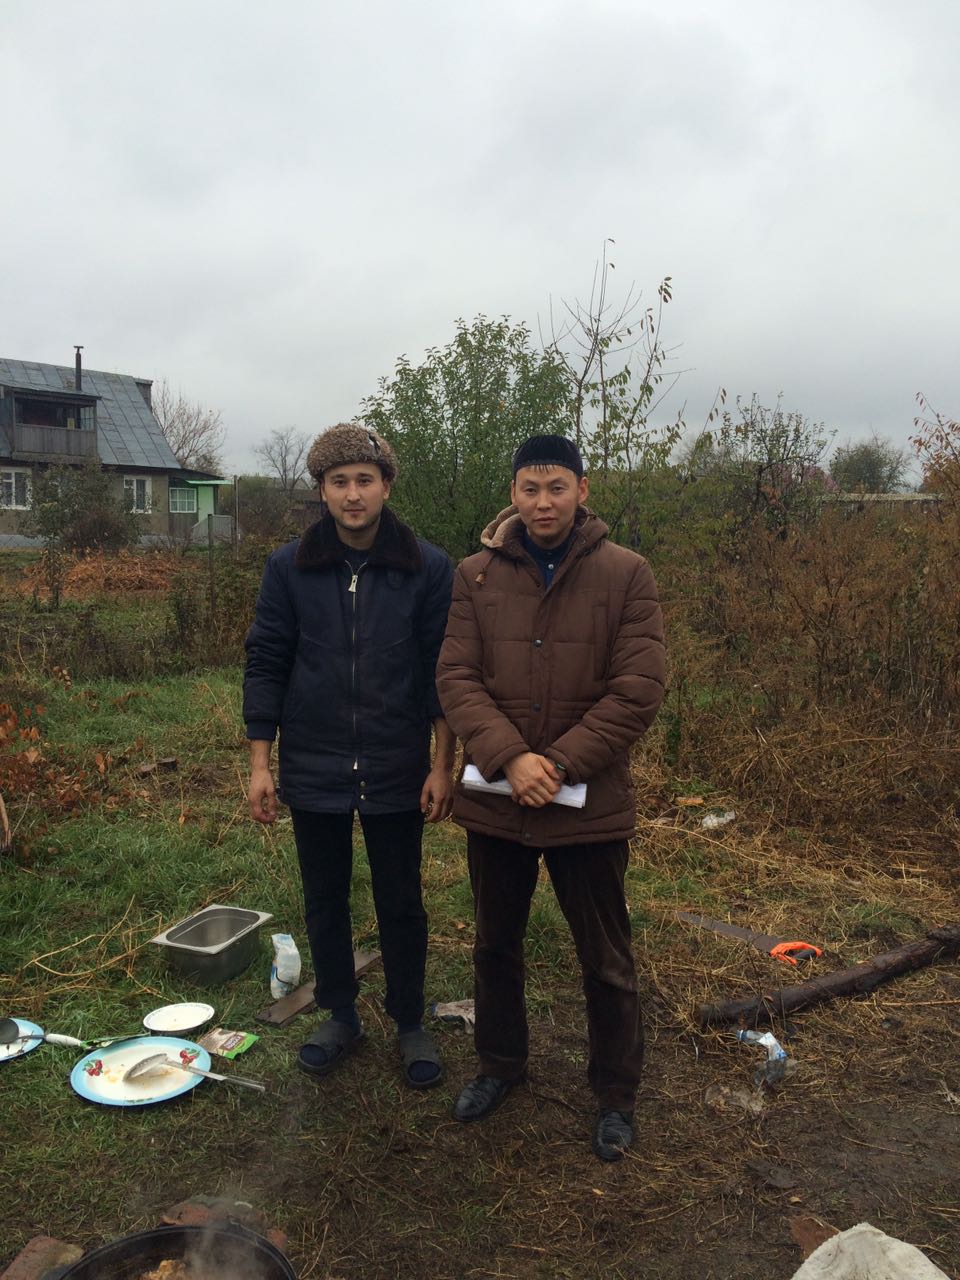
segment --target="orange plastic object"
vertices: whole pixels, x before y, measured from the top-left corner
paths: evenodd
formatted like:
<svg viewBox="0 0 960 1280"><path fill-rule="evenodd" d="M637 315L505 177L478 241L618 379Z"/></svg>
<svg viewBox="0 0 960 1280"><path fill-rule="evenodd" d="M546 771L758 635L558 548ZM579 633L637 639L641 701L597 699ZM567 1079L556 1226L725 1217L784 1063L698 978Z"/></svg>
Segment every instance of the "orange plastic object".
<svg viewBox="0 0 960 1280"><path fill-rule="evenodd" d="M796 966L799 959L805 959L822 955L822 949L803 941L780 942L772 948L769 953L772 957Z"/></svg>

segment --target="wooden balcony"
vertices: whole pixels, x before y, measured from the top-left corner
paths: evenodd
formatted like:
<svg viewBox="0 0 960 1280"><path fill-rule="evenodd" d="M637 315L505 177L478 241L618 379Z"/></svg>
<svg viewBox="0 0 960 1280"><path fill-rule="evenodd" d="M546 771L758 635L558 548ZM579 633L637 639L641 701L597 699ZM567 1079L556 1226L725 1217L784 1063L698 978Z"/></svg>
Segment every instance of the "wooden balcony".
<svg viewBox="0 0 960 1280"><path fill-rule="evenodd" d="M75 429L15 423L12 428L12 445L13 459L17 461L39 461L55 463L78 463L90 458L98 458L96 429Z"/></svg>

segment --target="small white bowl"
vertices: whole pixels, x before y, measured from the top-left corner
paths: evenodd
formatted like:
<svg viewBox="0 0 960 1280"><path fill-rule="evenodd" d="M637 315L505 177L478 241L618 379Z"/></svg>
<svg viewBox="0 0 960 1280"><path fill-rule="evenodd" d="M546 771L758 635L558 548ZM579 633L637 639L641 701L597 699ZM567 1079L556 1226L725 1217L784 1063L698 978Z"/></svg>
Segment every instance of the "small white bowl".
<svg viewBox="0 0 960 1280"><path fill-rule="evenodd" d="M156 1009L144 1017L143 1024L152 1034L173 1035L180 1035L198 1030L212 1019L215 1011L209 1004L186 1002L173 1004Z"/></svg>

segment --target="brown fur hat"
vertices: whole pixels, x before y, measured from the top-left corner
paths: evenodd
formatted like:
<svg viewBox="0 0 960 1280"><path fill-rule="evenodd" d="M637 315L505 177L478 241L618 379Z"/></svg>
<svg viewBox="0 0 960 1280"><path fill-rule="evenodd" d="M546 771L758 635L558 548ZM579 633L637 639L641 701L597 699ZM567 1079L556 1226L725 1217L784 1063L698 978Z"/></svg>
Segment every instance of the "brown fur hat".
<svg viewBox="0 0 960 1280"><path fill-rule="evenodd" d="M372 428L356 422L338 424L318 435L312 445L307 458L307 468L319 486L325 472L332 467L368 462L377 463L385 480L393 482L399 473L395 452L387 440Z"/></svg>

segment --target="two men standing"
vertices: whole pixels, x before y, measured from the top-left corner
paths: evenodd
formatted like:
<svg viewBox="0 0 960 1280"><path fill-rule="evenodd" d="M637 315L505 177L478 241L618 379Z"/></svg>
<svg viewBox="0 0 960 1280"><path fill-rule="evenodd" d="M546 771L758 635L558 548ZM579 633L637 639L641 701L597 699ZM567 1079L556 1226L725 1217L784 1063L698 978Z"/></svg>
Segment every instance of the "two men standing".
<svg viewBox="0 0 960 1280"><path fill-rule="evenodd" d="M589 486L576 445L559 435L533 436L514 454L511 506L483 534L484 550L464 560L457 571L449 617L451 573L446 556L398 522L384 505L397 470L393 450L377 433L352 424L331 429L316 440L309 463L330 509L321 522L268 561L248 648L244 711L251 748L250 813L261 822L276 817L276 796L269 768L270 745L279 724L281 795L293 814L319 1005L332 1013L300 1050L300 1066L318 1076L329 1072L354 1048L362 1033L356 1013L348 896L353 813L359 812L370 863L387 984L386 1009L397 1021L407 1082L422 1089L438 1082L442 1071L433 1041L421 1027L426 930L419 884L421 824L449 814L455 733L486 780L505 773L511 796L457 790L453 818L467 829L469 871L476 906L475 1007L480 1074L462 1090L453 1112L461 1122L479 1120L494 1110L526 1072L529 1045L524 999L523 939L542 855L574 940L584 979L590 1047L588 1078L601 1107L592 1145L600 1159L619 1159L633 1139L632 1115L643 1055L643 1033L623 884L636 811L629 767L629 749L650 725L662 700L664 675L662 621L652 572L642 557L609 541L607 526L585 507ZM582 810L553 803L563 782L587 784ZM437 745L432 768L428 756L431 719Z"/></svg>

